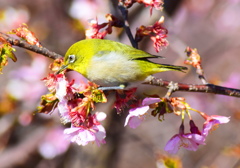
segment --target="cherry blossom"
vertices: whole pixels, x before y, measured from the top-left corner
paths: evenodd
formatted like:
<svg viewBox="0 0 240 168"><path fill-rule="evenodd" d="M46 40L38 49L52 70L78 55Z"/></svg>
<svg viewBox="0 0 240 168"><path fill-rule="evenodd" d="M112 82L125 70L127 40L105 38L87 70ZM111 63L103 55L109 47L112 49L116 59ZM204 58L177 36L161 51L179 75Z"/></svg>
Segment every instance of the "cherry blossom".
<svg viewBox="0 0 240 168"><path fill-rule="evenodd" d="M135 128L139 126L144 119L145 119L146 115L145 115L150 108L149 105L156 103L161 101L161 99L157 98L145 98L142 103L142 107L134 108L130 110L128 116L126 118L124 126L128 125L132 128Z"/></svg>

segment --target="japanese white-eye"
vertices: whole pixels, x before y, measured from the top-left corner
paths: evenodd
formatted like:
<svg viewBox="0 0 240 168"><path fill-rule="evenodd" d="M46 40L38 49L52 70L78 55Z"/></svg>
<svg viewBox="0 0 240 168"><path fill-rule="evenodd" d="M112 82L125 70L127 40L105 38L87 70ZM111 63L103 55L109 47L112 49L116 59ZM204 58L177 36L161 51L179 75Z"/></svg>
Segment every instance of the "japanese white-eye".
<svg viewBox="0 0 240 168"><path fill-rule="evenodd" d="M181 66L177 66L165 64L160 64L149 61L148 59L153 58L158 58L159 56L152 55L148 53L143 51L121 43L109 40L95 39L86 39L75 43L69 48L65 55L64 60L64 65L60 68L59 72L65 69L68 69L76 71L80 73L89 80L101 86L101 89L123 89L130 84L139 81L143 81L149 76L153 74L165 71L182 71L188 68Z"/></svg>

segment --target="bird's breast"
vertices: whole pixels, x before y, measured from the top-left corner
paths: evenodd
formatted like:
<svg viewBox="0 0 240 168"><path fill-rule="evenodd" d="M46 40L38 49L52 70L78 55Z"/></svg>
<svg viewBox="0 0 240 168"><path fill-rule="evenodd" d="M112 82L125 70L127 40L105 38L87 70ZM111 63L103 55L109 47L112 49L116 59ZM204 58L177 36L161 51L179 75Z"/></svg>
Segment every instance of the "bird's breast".
<svg viewBox="0 0 240 168"><path fill-rule="evenodd" d="M142 73L140 68L136 61L129 59L128 56L121 54L123 53L110 52L109 53L101 55L93 56L91 61L87 69L87 75L86 77L91 81L99 85L104 86L117 86L121 84L125 84L130 82L134 82L139 80L143 80L146 76L142 77Z"/></svg>

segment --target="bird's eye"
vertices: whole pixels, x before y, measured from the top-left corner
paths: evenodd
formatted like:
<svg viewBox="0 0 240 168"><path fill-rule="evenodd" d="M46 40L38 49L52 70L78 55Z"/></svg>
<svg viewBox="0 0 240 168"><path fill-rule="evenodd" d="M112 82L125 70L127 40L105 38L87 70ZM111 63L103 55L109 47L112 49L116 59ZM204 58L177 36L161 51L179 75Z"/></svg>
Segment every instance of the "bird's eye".
<svg viewBox="0 0 240 168"><path fill-rule="evenodd" d="M70 63L76 62L75 61L75 55L70 55L68 56L69 62Z"/></svg>

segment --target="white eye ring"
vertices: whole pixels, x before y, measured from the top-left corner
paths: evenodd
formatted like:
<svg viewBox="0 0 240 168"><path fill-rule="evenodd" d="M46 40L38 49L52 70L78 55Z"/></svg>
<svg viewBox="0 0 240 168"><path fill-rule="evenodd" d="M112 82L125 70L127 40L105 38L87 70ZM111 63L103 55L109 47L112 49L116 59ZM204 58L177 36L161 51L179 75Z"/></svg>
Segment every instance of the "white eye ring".
<svg viewBox="0 0 240 168"><path fill-rule="evenodd" d="M76 60L75 57L76 59L75 55L70 55L68 56L69 62L70 63L76 62L74 61Z"/></svg>

